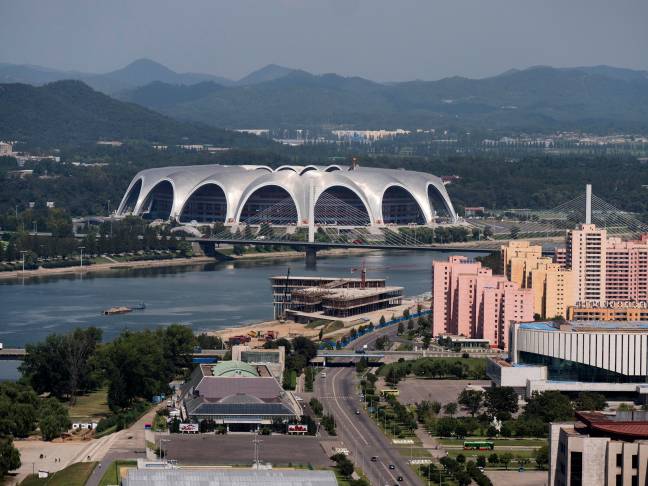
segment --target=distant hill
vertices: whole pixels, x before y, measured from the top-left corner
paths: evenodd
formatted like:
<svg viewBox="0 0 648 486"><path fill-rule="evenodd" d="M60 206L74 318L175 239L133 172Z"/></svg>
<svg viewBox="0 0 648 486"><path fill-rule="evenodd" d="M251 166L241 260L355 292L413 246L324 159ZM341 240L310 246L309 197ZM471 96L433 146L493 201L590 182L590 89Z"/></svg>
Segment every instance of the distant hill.
<svg viewBox="0 0 648 486"><path fill-rule="evenodd" d="M358 128L412 128L445 127L547 131L570 129L601 131L648 131L648 73L605 66L570 68L555 68L540 66L523 70L510 70L498 76L480 79L455 77L432 81L418 81L384 84L355 77L348 78L332 74L316 76L303 71L266 68L269 75L274 71L284 75L262 82L265 72L255 77L257 83L244 86L222 86L204 83L192 86L173 86L156 83L119 93L120 98L150 107L180 119L198 121L222 127L240 128L259 127L300 127L334 125Z"/></svg>
<svg viewBox="0 0 648 486"><path fill-rule="evenodd" d="M101 139L114 140L144 140L165 143L208 143L218 146L241 147L258 147L267 146L269 142L255 136L242 134L195 123L181 122L138 105L117 100L96 91L79 81L59 81L39 87L23 84L0 84L0 140L18 140L42 146L56 146L96 141Z"/></svg>
<svg viewBox="0 0 648 486"><path fill-rule="evenodd" d="M64 80L80 80L87 84L94 89L111 95L127 89L131 89L157 82L186 86L207 82L213 83L224 86L245 86L278 79L296 71L292 69L272 64L251 73L237 81L232 80L224 77L201 73L178 73L159 63L149 59L137 59L124 67L107 73L102 74L60 70L31 65L20 65L5 63L0 63L0 83L21 83L39 85Z"/></svg>
<svg viewBox="0 0 648 486"><path fill-rule="evenodd" d="M212 82L228 86L236 82L223 77L199 73L178 73L157 62L147 59L139 59L120 69L103 74L87 73L59 70L30 65L20 65L4 63L0 63L0 83L20 83L31 84L36 86L63 80L79 80L93 88L108 94L113 94L126 89L131 89L157 81L173 84L184 85L190 85L203 82Z"/></svg>
<svg viewBox="0 0 648 486"><path fill-rule="evenodd" d="M297 70L281 66L274 64L270 64L247 75L235 83L238 86L244 86L256 84L282 78L290 74L297 72Z"/></svg>

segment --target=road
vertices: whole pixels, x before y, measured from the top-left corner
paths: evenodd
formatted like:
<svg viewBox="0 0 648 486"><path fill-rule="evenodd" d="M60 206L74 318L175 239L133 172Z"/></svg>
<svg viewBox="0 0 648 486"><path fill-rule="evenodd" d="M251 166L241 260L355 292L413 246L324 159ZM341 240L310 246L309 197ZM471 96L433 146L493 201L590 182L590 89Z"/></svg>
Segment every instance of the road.
<svg viewBox="0 0 648 486"><path fill-rule="evenodd" d="M325 412L334 415L336 422L336 430L340 438L351 453L351 458L357 466L363 470L372 484L378 486L398 484L397 478L402 475L403 481L399 484L408 485L423 484L406 459L374 423L362 406L356 386L355 368L327 368L325 378L319 374L315 388L316 396L323 403ZM375 331L359 338L352 342L348 347L357 348L366 345L371 350L375 341L382 336L396 336L398 325L392 325ZM371 456L377 456L377 462L371 463ZM389 464L394 464L395 470L389 470ZM361 412L356 416L356 410Z"/></svg>
<svg viewBox="0 0 648 486"><path fill-rule="evenodd" d="M356 465L364 471L372 485L378 486L399 484L408 485L422 484L407 460L378 428L362 407L355 386L355 369L346 368L331 368L326 370L326 377L319 376L315 388L317 397L324 406L325 413L331 414L335 417L336 429L338 436L351 453L350 457ZM370 462L373 455L378 458L376 462ZM404 480L400 483L396 480L400 475ZM389 469L390 464L395 466L394 470ZM355 411L361 411L358 416Z"/></svg>

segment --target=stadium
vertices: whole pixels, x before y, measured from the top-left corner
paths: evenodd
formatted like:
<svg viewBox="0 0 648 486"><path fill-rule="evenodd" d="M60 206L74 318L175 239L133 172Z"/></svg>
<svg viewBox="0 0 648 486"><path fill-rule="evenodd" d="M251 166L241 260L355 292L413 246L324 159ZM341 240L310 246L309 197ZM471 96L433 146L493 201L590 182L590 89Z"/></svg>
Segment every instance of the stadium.
<svg viewBox="0 0 648 486"><path fill-rule="evenodd" d="M315 224L341 227L422 225L457 222L457 217L442 180L431 174L402 170L353 166L349 168L338 165L320 166L282 166L275 169L266 166L246 165L202 165L198 166L168 167L143 170L133 178L117 210L117 216L138 215L150 220L174 220L181 223L208 224L221 223L232 227L241 223L254 224L266 223L283 226L307 226L311 217Z"/></svg>

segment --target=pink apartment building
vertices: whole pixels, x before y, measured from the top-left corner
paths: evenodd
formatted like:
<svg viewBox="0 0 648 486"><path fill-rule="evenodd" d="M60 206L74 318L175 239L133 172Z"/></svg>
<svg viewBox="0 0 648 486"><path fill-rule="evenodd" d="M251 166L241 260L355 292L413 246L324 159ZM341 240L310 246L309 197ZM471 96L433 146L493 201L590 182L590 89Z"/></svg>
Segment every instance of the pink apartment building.
<svg viewBox="0 0 648 486"><path fill-rule="evenodd" d="M532 289L521 289L502 275L493 275L491 269L481 267L481 263L472 261L462 256L451 256L447 262L435 261L432 267L432 306L433 324L432 331L434 336L442 334L462 335L466 337L488 339L493 347L508 349L508 332L511 322L533 320L534 306L534 297Z"/></svg>
<svg viewBox="0 0 648 486"><path fill-rule="evenodd" d="M619 238L609 238L607 242L606 261L606 278L605 282L606 300L611 301L648 301L648 234L643 234L639 240L633 241L623 241Z"/></svg>

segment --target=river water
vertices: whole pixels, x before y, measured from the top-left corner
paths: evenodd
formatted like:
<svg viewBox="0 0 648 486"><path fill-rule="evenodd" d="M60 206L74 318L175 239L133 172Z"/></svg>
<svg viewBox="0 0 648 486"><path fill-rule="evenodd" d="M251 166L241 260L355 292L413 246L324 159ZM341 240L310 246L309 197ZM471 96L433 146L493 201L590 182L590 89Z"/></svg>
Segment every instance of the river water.
<svg viewBox="0 0 648 486"><path fill-rule="evenodd" d="M120 270L103 273L91 273L84 276L62 276L0 282L0 341L7 347L19 347L42 340L51 333L65 333L77 327L95 326L103 330L104 340L112 339L125 328L136 330L179 323L191 326L196 331L217 329L272 319L272 301L269 276L285 274L289 266L293 275L352 276L351 269L360 267L364 259L369 278L386 278L389 285L404 286L406 295L412 296L430 291L431 262L436 259L446 260L448 252L377 252L359 256L319 257L316 269L306 269L302 260L280 260L242 261L178 267ZM147 305L145 310L120 315L100 316L101 310L118 305L138 305L141 301ZM15 362L0 362L0 380L16 377Z"/></svg>

